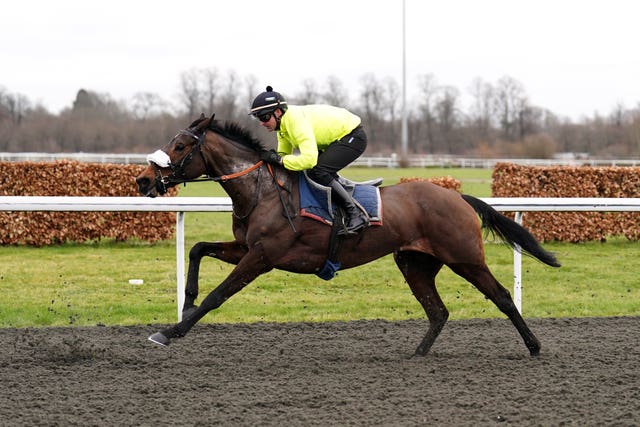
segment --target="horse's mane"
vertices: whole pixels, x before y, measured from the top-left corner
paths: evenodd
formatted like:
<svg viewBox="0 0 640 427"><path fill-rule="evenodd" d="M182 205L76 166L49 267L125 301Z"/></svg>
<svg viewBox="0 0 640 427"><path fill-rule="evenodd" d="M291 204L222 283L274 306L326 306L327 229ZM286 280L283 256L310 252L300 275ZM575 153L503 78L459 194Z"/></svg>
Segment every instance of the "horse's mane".
<svg viewBox="0 0 640 427"><path fill-rule="evenodd" d="M209 125L209 129L218 134L224 137L240 143L245 146L257 152L265 151L266 149L262 142L251 134L250 131L235 122L212 120ZM194 127L201 123L204 119L192 123L191 127Z"/></svg>

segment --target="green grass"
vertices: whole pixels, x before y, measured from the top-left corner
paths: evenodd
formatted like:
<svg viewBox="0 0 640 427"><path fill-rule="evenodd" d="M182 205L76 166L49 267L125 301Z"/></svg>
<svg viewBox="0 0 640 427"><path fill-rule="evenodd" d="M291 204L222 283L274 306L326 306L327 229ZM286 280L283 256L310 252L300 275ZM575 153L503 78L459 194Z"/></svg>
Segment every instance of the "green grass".
<svg viewBox="0 0 640 427"><path fill-rule="evenodd" d="M380 177L384 178L383 185L389 185L397 183L403 177L421 177L425 178L436 177L450 176L461 181L461 192L479 197L491 197L491 192L490 187L492 170L488 169L463 169L441 168L408 168L404 169L382 168L349 168L344 171L343 175L348 178L357 181L365 181L373 178Z"/></svg>
<svg viewBox="0 0 640 427"><path fill-rule="evenodd" d="M0 248L0 327L16 327L73 325L170 323L176 320L175 242L171 240L154 244L143 242L116 243L109 241L38 248L10 246ZM366 266L340 272L332 281L324 281L312 275L300 275L275 271L259 278L202 321L209 322L306 321L424 318L424 313L404 282L391 257L385 257ZM547 248L557 253L563 267L555 270L527 257L523 258L523 313L527 317L640 316L640 281L632 267L640 255L640 245L620 238L606 243L569 244L565 243L546 244ZM472 286L445 268L438 277L438 289L453 319L505 317ZM396 182L402 176L452 176L463 182L463 191L480 197L489 196L490 171L470 169L367 169L351 168L344 175L357 181L382 176L386 185ZM230 213L186 213L186 250L200 240L231 240ZM505 245L488 243L486 247L488 264L498 279L511 291L513 286L513 254ZM203 261L201 271L201 295L205 295L224 279L233 266L208 258ZM218 184L192 184L181 189L181 196L224 196ZM129 285L130 278L144 279L143 285Z"/></svg>

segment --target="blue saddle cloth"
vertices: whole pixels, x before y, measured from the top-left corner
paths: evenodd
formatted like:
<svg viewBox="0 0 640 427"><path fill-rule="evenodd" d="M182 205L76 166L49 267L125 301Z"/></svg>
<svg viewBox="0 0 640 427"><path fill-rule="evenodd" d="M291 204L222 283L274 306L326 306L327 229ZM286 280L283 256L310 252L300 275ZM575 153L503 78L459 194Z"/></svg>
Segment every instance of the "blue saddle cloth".
<svg viewBox="0 0 640 427"><path fill-rule="evenodd" d="M333 220L337 207L332 204L330 195L331 191L330 187L323 186L311 180L307 176L305 172L299 173L299 184L301 211L301 215L307 217L314 219L329 225L333 224ZM360 183L351 181L340 176L340 182L367 213L369 216L371 225L382 225L382 203L378 186L382 181L382 179L374 180Z"/></svg>

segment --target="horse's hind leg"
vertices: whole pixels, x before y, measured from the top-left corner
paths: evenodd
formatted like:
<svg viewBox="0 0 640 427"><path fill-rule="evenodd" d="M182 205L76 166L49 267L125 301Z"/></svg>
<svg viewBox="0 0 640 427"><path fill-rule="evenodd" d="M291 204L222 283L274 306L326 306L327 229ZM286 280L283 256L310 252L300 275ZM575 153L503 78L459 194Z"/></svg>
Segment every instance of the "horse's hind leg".
<svg viewBox="0 0 640 427"><path fill-rule="evenodd" d="M440 270L443 264L433 257L427 254L411 251L402 251L394 253L394 258L396 263L402 272L413 294L423 307L427 315L429 322L429 327L427 332L415 352L415 356L425 356L429 351L431 347L443 328L448 318L449 313L436 290L435 283L435 277Z"/></svg>
<svg viewBox="0 0 640 427"><path fill-rule="evenodd" d="M496 305L511 321L518 331L530 352L531 356L535 356L539 355L541 346L538 340L528 327L525 322L514 303L508 290L503 287L495 278L486 265L460 264L450 264L449 267L456 273L471 283Z"/></svg>
<svg viewBox="0 0 640 427"><path fill-rule="evenodd" d="M185 292L185 302L183 308L183 318L192 313L196 308L195 304L199 291L199 273L201 261L203 257L208 256L216 258L228 263L236 265L247 252L246 247L235 241L231 242L199 242L194 245L189 253L189 263L186 287Z"/></svg>

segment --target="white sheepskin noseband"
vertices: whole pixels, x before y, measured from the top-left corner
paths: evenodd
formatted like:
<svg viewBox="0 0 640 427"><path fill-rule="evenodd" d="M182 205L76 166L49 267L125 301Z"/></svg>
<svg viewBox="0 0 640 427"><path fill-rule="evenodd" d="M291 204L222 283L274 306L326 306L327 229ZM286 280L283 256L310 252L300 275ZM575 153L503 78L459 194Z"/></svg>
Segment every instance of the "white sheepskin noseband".
<svg viewBox="0 0 640 427"><path fill-rule="evenodd" d="M166 168L170 166L170 158L168 154L161 150L157 150L149 155L147 155L146 159L149 164L153 163L162 168Z"/></svg>

